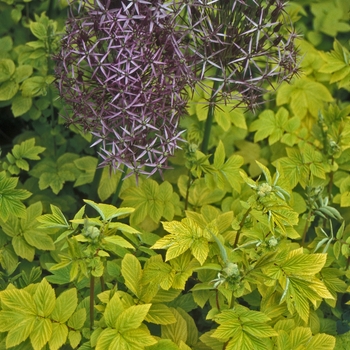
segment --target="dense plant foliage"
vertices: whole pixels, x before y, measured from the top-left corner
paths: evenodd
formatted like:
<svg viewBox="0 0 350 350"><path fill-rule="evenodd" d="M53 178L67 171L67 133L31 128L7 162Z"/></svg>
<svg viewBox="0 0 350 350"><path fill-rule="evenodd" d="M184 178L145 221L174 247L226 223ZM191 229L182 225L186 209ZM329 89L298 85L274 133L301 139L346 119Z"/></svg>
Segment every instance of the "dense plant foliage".
<svg viewBox="0 0 350 350"><path fill-rule="evenodd" d="M282 0L231 1L237 14L231 21L242 31L233 31L217 9L191 7L196 1L178 2L171 16L160 6L149 7L149 1L132 1L140 6L121 10L121 1L75 1L74 15L65 1L0 0L0 124L1 146L0 173L0 349L97 349L196 350L287 349L348 349L350 343L349 274L350 256L350 101L349 4L341 0L293 0L285 8ZM107 2L117 17L124 18L126 25L118 27L119 38L111 37L112 16L103 13ZM297 59L294 43L298 47L301 70L295 76ZM161 61L173 59L177 66L162 67ZM161 48L170 37L172 54ZM117 69L113 62L114 48L120 54ZM142 37L131 36L135 21ZM97 166L101 164L122 168L123 172ZM128 48L121 45L129 34L132 39ZM89 56L84 54L84 41L89 44ZM135 75L144 73L144 79L136 82ZM158 91L153 87L159 83L164 89ZM244 13L244 7L257 10ZM149 52L141 46L147 42ZM222 43L226 50L217 51Z"/></svg>

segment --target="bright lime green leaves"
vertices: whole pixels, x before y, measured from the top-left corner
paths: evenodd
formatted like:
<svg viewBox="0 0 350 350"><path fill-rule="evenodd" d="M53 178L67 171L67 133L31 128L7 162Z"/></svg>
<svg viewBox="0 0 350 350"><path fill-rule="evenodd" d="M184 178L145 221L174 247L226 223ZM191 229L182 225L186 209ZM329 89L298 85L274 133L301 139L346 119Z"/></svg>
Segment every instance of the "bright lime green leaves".
<svg viewBox="0 0 350 350"><path fill-rule="evenodd" d="M21 290L10 287L0 293L1 304L0 319L0 332L7 332L6 341L6 349L22 343L29 339L34 350L41 350L48 343L50 350L58 350L69 339L70 345L74 348L79 344L81 337L80 331L85 321L86 316L85 309L80 309L76 311L78 301L77 297L77 293L75 289L70 289L64 292L57 298L53 289L44 278L40 283L29 288ZM79 334L80 338L77 343L71 340L73 332Z"/></svg>
<svg viewBox="0 0 350 350"><path fill-rule="evenodd" d="M289 104L294 115L301 119L303 119L309 112L313 117L317 117L319 113L323 108L323 102L332 102L333 98L328 89L323 84L306 78L300 78L302 79L297 79L291 84L284 84L278 89L276 102L278 106L285 104Z"/></svg>
<svg viewBox="0 0 350 350"><path fill-rule="evenodd" d="M139 350L156 343L157 341L150 333L143 323L149 311L151 304L135 305L130 304L130 299L123 299L116 293L107 303L104 314L104 318L106 325L105 329L100 327L95 330L91 337L91 344L96 350L115 349L120 349ZM105 299L104 294L99 296L104 301Z"/></svg>
<svg viewBox="0 0 350 350"><path fill-rule="evenodd" d="M176 212L179 215L179 196L174 192L170 183L166 181L162 182L160 186L155 180L147 179L138 187L132 187L121 193L121 197L123 200L123 206L132 207L136 209L131 215L131 225L137 225L143 222L147 218L151 219L154 223L158 224L162 217L168 220L172 220Z"/></svg>
<svg viewBox="0 0 350 350"><path fill-rule="evenodd" d="M18 217L25 217L26 213L25 207L22 201L28 198L32 194L28 191L23 189L16 189L18 178L7 177L4 171L0 173L0 220L5 221L9 218L10 214L12 214Z"/></svg>
<svg viewBox="0 0 350 350"><path fill-rule="evenodd" d="M331 75L330 83L337 83L338 88L343 88L350 89L350 52L335 39L333 46L334 50L330 52L325 53L321 53L321 57L324 59L325 63L319 70L322 73L327 73Z"/></svg>
<svg viewBox="0 0 350 350"><path fill-rule="evenodd" d="M277 332L270 326L266 323L271 320L264 313L250 310L240 305L236 305L233 309L225 310L213 317L214 319L220 326L210 335L226 344L225 349L236 350L247 349L266 350L271 348L271 341L269 338L277 335Z"/></svg>
<svg viewBox="0 0 350 350"><path fill-rule="evenodd" d="M260 114L258 119L253 122L250 127L250 131L256 131L254 138L254 142L260 141L268 137L269 145L271 145L279 141L280 141L289 145L293 145L297 140L297 136L293 134L300 127L300 119L296 116L289 119L289 114L287 110L283 107L281 107L276 114L271 110L265 110Z"/></svg>
<svg viewBox="0 0 350 350"><path fill-rule="evenodd" d="M12 150L12 153L7 153L6 157L7 161L2 164L3 168L13 175L18 175L21 170L29 171L29 164L27 160L40 160L39 154L45 151L45 147L35 146L35 140L36 139L32 138L22 142L19 145L15 145Z"/></svg>
<svg viewBox="0 0 350 350"><path fill-rule="evenodd" d="M34 260L35 249L46 250L54 250L55 248L52 238L44 230L38 229L39 223L35 219L40 216L42 212L42 207L41 202L37 202L25 209L25 214L22 218L18 218L15 214L11 214L6 222L2 224L2 229L8 236L12 238L12 243L14 250L18 256L30 261Z"/></svg>

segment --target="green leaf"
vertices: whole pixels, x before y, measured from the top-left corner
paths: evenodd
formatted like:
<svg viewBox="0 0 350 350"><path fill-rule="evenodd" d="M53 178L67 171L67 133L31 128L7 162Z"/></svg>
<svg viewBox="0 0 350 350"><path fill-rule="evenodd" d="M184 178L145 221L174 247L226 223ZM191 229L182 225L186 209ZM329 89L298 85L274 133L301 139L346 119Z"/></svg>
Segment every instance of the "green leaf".
<svg viewBox="0 0 350 350"><path fill-rule="evenodd" d="M1 38L0 39L0 47L2 48L2 52L8 52L12 50L13 46L13 42L12 37L8 35L9 36L5 36Z"/></svg>
<svg viewBox="0 0 350 350"><path fill-rule="evenodd" d="M138 350L143 349L148 346L155 344L157 341L149 332L147 328L140 328L138 329L133 329L126 331L123 333L121 335L124 341L127 342L128 346L127 348L131 350ZM119 343L116 339L111 345L111 349L118 348L119 344Z"/></svg>
<svg viewBox="0 0 350 350"><path fill-rule="evenodd" d="M25 239L21 236L15 236L12 240L12 244L15 251L17 255L29 261L33 261L35 252L35 248L27 243Z"/></svg>
<svg viewBox="0 0 350 350"><path fill-rule="evenodd" d="M68 334L68 328L65 324L59 323L52 323L52 335L48 343L49 345L50 350L57 350L61 349L62 345L66 342Z"/></svg>
<svg viewBox="0 0 350 350"><path fill-rule="evenodd" d="M17 67L15 72L14 75L15 81L18 83L20 83L28 78L32 75L33 71L33 67L30 65L22 65Z"/></svg>
<svg viewBox="0 0 350 350"><path fill-rule="evenodd" d="M144 304L142 305L134 305L128 308L118 315L115 325L115 328L121 333L131 330L139 328L145 319L148 312L150 308L151 304Z"/></svg>
<svg viewBox="0 0 350 350"><path fill-rule="evenodd" d="M111 205L105 204L98 204L90 200L84 200L84 202L88 204L96 210L101 216L104 221L108 221L111 220L116 217L124 215L128 215L134 211L134 208L126 208L124 207L119 209Z"/></svg>
<svg viewBox="0 0 350 350"><path fill-rule="evenodd" d="M176 319L173 313L169 307L163 304L152 304L145 319L145 321L156 324L164 325L171 324L176 322Z"/></svg>
<svg viewBox="0 0 350 350"><path fill-rule="evenodd" d="M35 76L27 79L22 83L20 90L22 91L22 95L25 97L35 97L43 95L45 96L47 92L47 84L45 78L46 77L39 76Z"/></svg>
<svg viewBox="0 0 350 350"><path fill-rule="evenodd" d="M74 187L80 186L86 184L92 183L95 173L98 160L97 158L89 156L85 156L74 161L75 166L80 170L82 171L82 174L78 176L76 182L74 183Z"/></svg>
<svg viewBox="0 0 350 350"><path fill-rule="evenodd" d="M175 343L179 345L182 340L185 344L188 336L187 325L186 321L184 319L175 308L171 308L171 312L172 312L176 320L176 322L171 324L165 325L161 325L161 337L163 338L172 340Z"/></svg>
<svg viewBox="0 0 350 350"><path fill-rule="evenodd" d="M282 267L284 271L288 274L309 275L313 275L319 272L323 267L325 263L327 258L327 254L298 254L292 256L283 263Z"/></svg>
<svg viewBox="0 0 350 350"><path fill-rule="evenodd" d="M19 85L16 81L10 80L0 84L0 101L7 101L12 99L16 94L19 89Z"/></svg>
<svg viewBox="0 0 350 350"><path fill-rule="evenodd" d="M105 309L104 314L105 321L107 326L111 328L115 328L116 323L117 319L122 312L124 311L125 307L124 305L117 294L114 294L112 298L109 301Z"/></svg>
<svg viewBox="0 0 350 350"><path fill-rule="evenodd" d="M111 243L122 247L131 249L135 250L134 246L128 242L128 241L123 238L119 236L113 235L115 236L111 236L105 237L104 236L103 241Z"/></svg>
<svg viewBox="0 0 350 350"><path fill-rule="evenodd" d="M138 260L134 255L130 254L126 254L123 259L122 261L121 268L121 272L125 280L125 284L127 288L129 288L134 295L138 297L140 297L141 291L140 286L141 288L140 283L142 276L142 271L140 262Z"/></svg>
<svg viewBox="0 0 350 350"><path fill-rule="evenodd" d="M39 217L36 219L41 223L40 227L45 228L65 228L69 230L70 226L64 215L60 209L60 208L51 204L50 206L52 214L46 214Z"/></svg>
<svg viewBox="0 0 350 350"><path fill-rule="evenodd" d="M114 193L115 193L116 189L121 177L122 172L111 173L108 168L109 167L105 167L102 172L101 178L98 187L97 192L99 197L101 201L105 201ZM124 190L122 186L121 191Z"/></svg>
<svg viewBox="0 0 350 350"><path fill-rule="evenodd" d="M37 315L37 310L36 305L33 298L31 294L24 290L16 289L8 289L0 292L0 296L2 304L6 306L10 310L18 312L24 314L33 315Z"/></svg>
<svg viewBox="0 0 350 350"><path fill-rule="evenodd" d="M54 310L56 301L55 294L54 290L46 280L45 277L39 284L34 294L33 298L36 305L37 311L37 315L41 317L48 317L53 311Z"/></svg>
<svg viewBox="0 0 350 350"><path fill-rule="evenodd" d="M119 348L123 349L129 349L131 350L127 343L118 332L117 330L109 328L102 330L97 340L97 342L95 350L100 350L113 349L112 344L113 341L114 343L114 348L117 348L116 345L117 340Z"/></svg>
<svg viewBox="0 0 350 350"><path fill-rule="evenodd" d="M75 330L78 330L82 328L85 322L86 318L86 310L83 308L79 308L81 309L76 310L70 318L69 318L67 326Z"/></svg>
<svg viewBox="0 0 350 350"><path fill-rule="evenodd" d="M12 60L8 59L1 59L0 62L0 83L2 83L8 81L14 73L16 68L14 63Z"/></svg>
<svg viewBox="0 0 350 350"><path fill-rule="evenodd" d="M35 146L35 138L32 138L25 141L21 142L21 144L17 145L14 146L12 150L13 156L17 159L24 158L32 160L38 160L40 159L39 154L46 150L44 149L46 148L39 146Z"/></svg>
<svg viewBox="0 0 350 350"><path fill-rule="evenodd" d="M74 287L61 293L56 300L55 307L51 315L51 318L56 321L62 324L63 323L67 322L68 320L73 314L77 306L78 300L77 295L77 291Z"/></svg>
<svg viewBox="0 0 350 350"><path fill-rule="evenodd" d="M17 327L20 323L24 321L24 317L23 313L16 311L0 311L0 332L7 332ZM29 315L28 319L32 317L33 316Z"/></svg>
<svg viewBox="0 0 350 350"><path fill-rule="evenodd" d="M23 316L23 320L15 327L11 329L8 333L6 337L6 347L7 349L14 346L19 344L26 340L33 331L35 327L36 319L37 318L33 315L29 315L27 314Z"/></svg>
<svg viewBox="0 0 350 350"><path fill-rule="evenodd" d="M55 246L53 242L52 238L45 233L38 230L32 229L34 230L26 230L23 232L23 236L27 243L34 247L38 249L45 250L55 250Z"/></svg>
<svg viewBox="0 0 350 350"><path fill-rule="evenodd" d="M203 265L206 260L208 256L209 251L209 247L207 239L203 238L198 238L200 239L196 239L191 246L191 251L194 257L198 260L201 265Z"/></svg>
<svg viewBox="0 0 350 350"><path fill-rule="evenodd" d="M108 224L108 227L111 228L119 230L124 233L139 234L141 234L142 233L132 227L126 224L118 222L113 222ZM132 208L119 208L122 209L134 209Z"/></svg>
<svg viewBox="0 0 350 350"><path fill-rule="evenodd" d="M30 335L30 337L31 343L34 349L35 350L41 350L46 343L50 340L52 333L52 321L46 318L40 318L40 317L36 319L35 325Z"/></svg>
<svg viewBox="0 0 350 350"><path fill-rule="evenodd" d="M301 119L305 117L308 112L313 116L317 118L319 112L324 102L329 102L333 101L333 97L325 86L318 82L310 80L307 78L301 78L296 80L291 84L284 84L278 89L276 101L278 106L287 103L289 103L294 115L296 115Z"/></svg>
<svg viewBox="0 0 350 350"><path fill-rule="evenodd" d="M157 343L154 345L150 346L145 349L149 350L179 350L179 348L175 343L168 339L159 339ZM221 350L222 350L222 348L218 349Z"/></svg>
<svg viewBox="0 0 350 350"><path fill-rule="evenodd" d="M213 165L217 168L219 168L224 164L225 160L225 155L226 157L224 145L221 140L220 140L214 154L214 161Z"/></svg>
<svg viewBox="0 0 350 350"><path fill-rule="evenodd" d="M250 127L250 131L257 131L254 136L254 142L257 142L269 137L269 146L275 143L281 139L287 127L288 123L288 111L283 107L278 110L276 116L272 110L265 110L259 115L259 119L254 121L253 122Z"/></svg>
<svg viewBox="0 0 350 350"><path fill-rule="evenodd" d="M71 346L73 349L77 347L82 339L81 332L77 331L70 330L68 336L69 342Z"/></svg>

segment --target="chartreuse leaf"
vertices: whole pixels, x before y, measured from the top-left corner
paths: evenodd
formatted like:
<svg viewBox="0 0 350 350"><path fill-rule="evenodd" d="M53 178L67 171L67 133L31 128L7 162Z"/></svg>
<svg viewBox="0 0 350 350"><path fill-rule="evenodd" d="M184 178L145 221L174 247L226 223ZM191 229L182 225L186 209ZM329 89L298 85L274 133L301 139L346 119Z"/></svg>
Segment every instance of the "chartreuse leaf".
<svg viewBox="0 0 350 350"><path fill-rule="evenodd" d="M153 284L159 284L162 289L168 290L172 287L175 275L175 270L168 264L163 261L161 255L157 255L151 257L148 261L144 269L142 276L142 285Z"/></svg>
<svg viewBox="0 0 350 350"><path fill-rule="evenodd" d="M43 228L66 228L66 229L70 228L70 226L68 222L62 212L58 207L51 204L50 206L52 214L46 214L38 217L37 220L41 223L40 227Z"/></svg>
<svg viewBox="0 0 350 350"><path fill-rule="evenodd" d="M35 146L35 140L36 139L32 138L25 141L24 140L21 144L13 146L12 152L13 156L18 160L25 158L26 159L34 160L38 160L40 159L39 154L43 152L46 148L39 146ZM30 170L28 169L23 169L26 170Z"/></svg>
<svg viewBox="0 0 350 350"><path fill-rule="evenodd" d="M78 330L82 328L85 322L86 318L86 312L85 308L81 308L77 310L73 313L73 315L69 318L68 322L68 326L73 329L76 330Z"/></svg>
<svg viewBox="0 0 350 350"><path fill-rule="evenodd" d="M155 324L166 325L171 324L176 322L176 319L173 313L169 307L163 304L152 304L145 319L148 322Z"/></svg>
<svg viewBox="0 0 350 350"><path fill-rule="evenodd" d="M170 232L170 235L166 235L155 243L152 247L152 249L167 249L166 256L166 260L174 259L185 252L190 248L193 255L200 263L202 266L208 255L209 251L208 240L210 237L196 222L189 218L185 218L180 222L176 221L168 222L163 222L163 226L166 231Z"/></svg>
<svg viewBox="0 0 350 350"><path fill-rule="evenodd" d="M240 192L241 188L241 178L239 174L239 168L243 165L244 161L243 157L236 155L232 155L225 163L225 158L226 156L224 146L221 140L219 143L214 154L214 161L213 165L215 170L209 173L205 174L206 183L214 189L224 189L228 185L230 186L238 192Z"/></svg>
<svg viewBox="0 0 350 350"><path fill-rule="evenodd" d="M305 188L310 178L313 179L313 176L324 179L326 178L326 173L330 172L330 167L326 160L324 160L321 153L317 151L310 145L306 144L297 148L287 148L287 157L282 157L276 161L276 165L280 172L284 174L285 178L289 179L291 188L294 188L299 182L304 189Z"/></svg>
<svg viewBox="0 0 350 350"><path fill-rule="evenodd" d="M227 342L227 349L269 349L263 339L277 336L277 332L270 326L265 323L270 320L264 313L250 310L240 305L236 305L233 309L224 310L213 318L220 326L213 332L212 337L219 339L221 341Z"/></svg>
<svg viewBox="0 0 350 350"><path fill-rule="evenodd" d="M51 250L55 249L52 239L43 231L36 227L40 224L35 220L41 214L42 210L41 202L36 202L25 209L23 218L17 218L15 215L11 214L8 221L2 225L4 232L12 238L12 244L16 254L30 261L32 261L34 254L36 248L44 250Z"/></svg>
<svg viewBox="0 0 350 350"><path fill-rule="evenodd" d="M10 59L1 59L0 62L0 83L2 83L9 80L14 73L16 68L15 63Z"/></svg>
<svg viewBox="0 0 350 350"><path fill-rule="evenodd" d="M31 343L34 349L35 350L41 350L46 343L48 342L52 335L52 323L50 319L37 317L36 322L35 320L35 325L30 335L30 337Z"/></svg>
<svg viewBox="0 0 350 350"><path fill-rule="evenodd" d="M330 83L338 82L338 88L350 87L350 52L335 39L333 45L334 50L326 53L320 52L321 57L324 59L325 63L319 70L322 73L332 73Z"/></svg>
<svg viewBox="0 0 350 350"><path fill-rule="evenodd" d="M80 186L91 183L93 181L98 161L98 159L94 157L88 156L84 156L86 157L79 158L74 161L75 166L81 171L81 173L77 178L74 184L74 187Z"/></svg>
<svg viewBox="0 0 350 350"><path fill-rule="evenodd" d="M34 301L36 305L37 311L37 315L41 317L48 317L53 311L54 310L56 301L54 289L51 286L46 280L45 277L38 286L33 296Z"/></svg>
<svg viewBox="0 0 350 350"><path fill-rule="evenodd" d="M254 121L253 122L250 127L250 131L257 131L254 136L254 142L260 141L268 137L269 145L271 145L281 140L284 133L288 126L289 114L287 110L283 107L281 107L276 114L271 110L266 109L259 115L259 119Z"/></svg>
<svg viewBox="0 0 350 350"><path fill-rule="evenodd" d="M75 181L81 172L73 162L79 158L78 154L69 153L65 153L56 160L47 157L42 160L38 163L31 169L29 173L33 176L39 179L39 187L42 191L50 186L54 194L58 194L62 190L63 186L66 181Z"/></svg>
<svg viewBox="0 0 350 350"><path fill-rule="evenodd" d="M73 314L77 306L78 301L76 289L72 288L63 292L57 297L54 309L50 317L51 318L56 321L62 324L68 321L68 320Z"/></svg>
<svg viewBox="0 0 350 350"><path fill-rule="evenodd" d="M187 324L185 320L177 310L173 308L171 308L171 312L172 312L176 320L176 322L171 324L161 326L161 334L162 338L169 339L171 340L179 346L182 340L185 344L186 343L188 335Z"/></svg>
<svg viewBox="0 0 350 350"><path fill-rule="evenodd" d="M18 323L16 327L12 328L8 333L6 337L6 348L10 348L21 343L27 339L34 330L36 322L36 317L33 315L24 315L21 322Z"/></svg>
<svg viewBox="0 0 350 350"><path fill-rule="evenodd" d="M5 221L7 220L10 214L12 214L18 217L25 217L26 213L25 207L21 201L27 199L31 194L29 191L15 188L18 182L18 178L11 178L7 177L5 171L0 172L0 220Z"/></svg>
<svg viewBox="0 0 350 350"><path fill-rule="evenodd" d="M0 296L3 310L4 306L10 310L22 313L22 314L35 315L37 314L37 310L35 302L31 294L30 295L27 291L13 288L14 289L8 289L0 292Z"/></svg>
<svg viewBox="0 0 350 350"><path fill-rule="evenodd" d="M150 308L151 304L133 305L128 306L126 303L121 301L118 294L114 294L112 298L107 303L105 311L105 319L107 328L101 330L96 330L92 336L92 340L97 338L96 345L96 349L118 349L122 348L135 350L140 349L144 349L145 347L156 343L156 339L151 336L147 328L142 323L145 319Z"/></svg>
<svg viewBox="0 0 350 350"><path fill-rule="evenodd" d="M14 97L12 102L11 109L12 112L14 117L17 117L22 115L29 111L32 106L33 102L32 98L28 97L24 97L19 95L19 96Z"/></svg>
<svg viewBox="0 0 350 350"><path fill-rule="evenodd" d="M82 338L81 332L77 331L70 330L68 335L68 339L70 344L73 349L77 347L79 344Z"/></svg>
<svg viewBox="0 0 350 350"><path fill-rule="evenodd" d="M142 276L142 272L141 265L139 261L134 255L130 254L126 254L123 259L122 262L121 268L121 272L125 280L125 284L127 288L129 288L134 295L138 297L140 297L141 288L141 284L140 284Z"/></svg>
<svg viewBox="0 0 350 350"><path fill-rule="evenodd" d="M179 350L179 348L175 343L168 339L160 339L155 345L149 346L145 349L150 350Z"/></svg>
<svg viewBox="0 0 350 350"><path fill-rule="evenodd" d="M111 173L108 168L109 167L105 167L102 172L101 178L98 187L97 192L100 200L104 202L107 199L115 192L121 176L122 172Z"/></svg>
<svg viewBox="0 0 350 350"><path fill-rule="evenodd" d="M278 350L291 349L320 350L331 350L335 349L335 337L327 334L321 333L313 335L310 328L302 327L293 328L293 329L284 330L282 329L278 330L277 347Z"/></svg>
<svg viewBox="0 0 350 350"><path fill-rule="evenodd" d="M135 209L130 207L125 207L119 208L119 209L111 205L105 204L98 204L90 200L85 200L83 201L92 207L100 214L103 221L109 221L116 217L127 215L133 213Z"/></svg>
<svg viewBox="0 0 350 350"><path fill-rule="evenodd" d="M115 328L115 325L119 314L120 315L125 309L125 307L118 295L119 294L114 294L107 304L104 314L106 325L111 328Z"/></svg>
<svg viewBox="0 0 350 350"><path fill-rule="evenodd" d="M130 218L131 226L137 225L144 221L147 216L156 223L159 223L162 216L168 220L172 220L176 210L176 205L173 203L178 203L178 195L173 192L171 184L166 181L159 185L155 180L147 179L138 187L131 187L121 193L121 197L123 200L122 204L123 206L135 208L135 211L132 213Z"/></svg>
<svg viewBox="0 0 350 350"><path fill-rule="evenodd" d="M5 101L10 100L15 96L19 89L19 85L16 81L12 80L8 80L1 84L0 85L0 101Z"/></svg>
<svg viewBox="0 0 350 350"><path fill-rule="evenodd" d="M37 315L37 311L36 304L31 294L24 290L20 290L13 288L9 288L1 292L0 295L2 310L0 312L0 332L8 332L6 339L6 347L8 348L19 344L26 340L33 331L36 323Z"/></svg>
<svg viewBox="0 0 350 350"><path fill-rule="evenodd" d="M63 323L54 323L56 322L52 323L52 335L48 343L49 345L50 350L59 350L66 341L68 336L68 327Z"/></svg>
<svg viewBox="0 0 350 350"><path fill-rule="evenodd" d="M152 304L144 304L142 305L134 305L128 308L117 315L117 319L115 323L114 328L118 330L120 333L124 333L126 331L139 328L146 317L149 310Z"/></svg>
<svg viewBox="0 0 350 350"><path fill-rule="evenodd" d="M296 115L302 119L309 113L316 118L324 102L332 102L333 98L328 89L322 84L304 77L296 80L291 84L283 84L278 90L276 100L278 106L285 104L289 104L294 115Z"/></svg>

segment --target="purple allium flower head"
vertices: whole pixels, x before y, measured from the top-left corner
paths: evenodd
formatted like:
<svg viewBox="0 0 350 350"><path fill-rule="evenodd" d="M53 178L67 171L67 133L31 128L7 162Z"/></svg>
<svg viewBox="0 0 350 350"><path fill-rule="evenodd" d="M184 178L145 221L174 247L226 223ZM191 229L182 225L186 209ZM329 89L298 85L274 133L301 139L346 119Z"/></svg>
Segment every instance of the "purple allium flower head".
<svg viewBox="0 0 350 350"><path fill-rule="evenodd" d="M183 93L184 87L193 83L194 75L187 63L181 30L175 30L174 16L162 0L80 0L78 12L73 15L73 8L77 1L73 1L70 16L66 24L66 34L62 41L61 53L56 57L57 63L56 71L60 95L70 111L67 118L68 124L77 124L93 134L101 148L102 166L110 166L117 170L124 164L131 170L129 174L151 174L167 167L167 158L173 155L180 139L178 123L187 101Z"/></svg>
<svg viewBox="0 0 350 350"><path fill-rule="evenodd" d="M266 91L266 86L289 79L298 72L297 51L294 45L294 40L297 36L293 30L288 16L285 11L286 1L282 0L188 0L181 1L179 6L182 23L179 21L179 27L184 29L194 58L191 64L195 69L200 80L212 81L212 101L216 103L222 101L226 103L232 100L237 100L244 103L248 108L253 109L259 102L260 98Z"/></svg>

